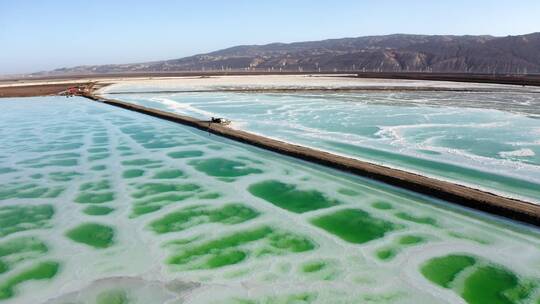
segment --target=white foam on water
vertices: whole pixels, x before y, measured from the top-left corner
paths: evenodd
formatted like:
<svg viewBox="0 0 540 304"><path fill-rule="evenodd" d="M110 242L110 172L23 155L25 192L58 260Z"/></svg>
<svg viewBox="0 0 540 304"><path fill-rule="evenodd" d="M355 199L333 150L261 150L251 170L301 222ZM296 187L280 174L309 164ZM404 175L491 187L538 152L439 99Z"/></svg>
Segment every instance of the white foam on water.
<svg viewBox="0 0 540 304"><path fill-rule="evenodd" d="M502 157L527 157L534 156L536 155L533 150L525 148L523 149L516 150L512 151L507 151L499 152L499 155Z"/></svg>
<svg viewBox="0 0 540 304"><path fill-rule="evenodd" d="M459 107L457 101L461 102L468 96L461 92L415 92L383 94L379 93L296 94L292 93L284 94L275 93L267 94L201 93L178 94L170 98L191 107L231 119L234 127L281 140L371 161L352 152L338 151L327 145L316 140L333 141L401 153L411 156L437 161L446 162L482 171L510 176L521 179L540 181L540 171L536 159L528 159L526 163L518 157L504 157L505 153L515 142L534 143L536 139L534 130L539 128L537 120L495 109L484 109L472 107L476 104L471 101ZM475 101L484 105L502 103L507 93L476 93L471 95ZM464 178L451 181L500 192L501 188L492 189L487 185L478 185ZM406 164L385 164L426 175L417 168L408 168ZM371 136L355 130L360 127L369 127L376 130ZM520 196L519 190L511 191L507 189L504 193L513 197ZM440 155L427 155L416 150L429 150L441 153ZM489 150L482 148L486 144L501 144ZM469 142L468 146L452 146L461 142ZM513 93L514 99L521 100L521 95ZM529 103L535 98L525 95ZM414 106L407 105L411 101L418 103ZM448 180L444 175L434 177ZM439 101L437 96L445 97ZM414 98L420 94L423 98ZM242 124L233 124L236 120ZM378 104L380 100L384 105Z"/></svg>
<svg viewBox="0 0 540 304"><path fill-rule="evenodd" d="M207 111L201 110L191 105L186 103L182 103L166 98L155 97L150 99L150 100L158 102L162 104L169 109L173 111L177 111L181 113L189 115L190 114L194 113L208 117L214 116L215 114Z"/></svg>

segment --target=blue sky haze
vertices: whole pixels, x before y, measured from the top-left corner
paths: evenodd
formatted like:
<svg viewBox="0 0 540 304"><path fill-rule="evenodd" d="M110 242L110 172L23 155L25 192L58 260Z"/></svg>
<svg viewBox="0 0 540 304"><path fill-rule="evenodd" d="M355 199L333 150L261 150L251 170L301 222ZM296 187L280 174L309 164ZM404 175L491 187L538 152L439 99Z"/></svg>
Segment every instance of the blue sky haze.
<svg viewBox="0 0 540 304"><path fill-rule="evenodd" d="M214 1L210 0L187 1L89 0L74 1L60 0L0 0L0 74L32 72L42 70L88 64L126 63L177 58L242 44L262 44L274 42L289 42L398 33L431 34L487 34L499 36L522 34L540 31L540 0L517 0L513 1L493 0L455 0L451 1L417 0L402 1L394 0L380 0L376 1L350 0L316 1L298 0L247 1L239 0Z"/></svg>

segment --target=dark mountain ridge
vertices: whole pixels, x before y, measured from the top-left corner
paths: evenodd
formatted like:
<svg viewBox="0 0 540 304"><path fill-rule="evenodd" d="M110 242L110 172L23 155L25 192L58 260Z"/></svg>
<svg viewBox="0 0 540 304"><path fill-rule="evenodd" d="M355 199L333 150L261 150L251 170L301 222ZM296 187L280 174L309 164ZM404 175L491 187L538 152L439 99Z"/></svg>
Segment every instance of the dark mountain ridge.
<svg viewBox="0 0 540 304"><path fill-rule="evenodd" d="M392 72L480 73L497 74L533 74L540 73L540 32L525 35L501 37L487 36L417 35L399 34L380 36L372 36L289 43L274 43L263 45L240 45L208 53L178 59L132 64L82 66L58 69L53 71L36 73L35 75L84 74L107 73L194 71L337 71Z"/></svg>

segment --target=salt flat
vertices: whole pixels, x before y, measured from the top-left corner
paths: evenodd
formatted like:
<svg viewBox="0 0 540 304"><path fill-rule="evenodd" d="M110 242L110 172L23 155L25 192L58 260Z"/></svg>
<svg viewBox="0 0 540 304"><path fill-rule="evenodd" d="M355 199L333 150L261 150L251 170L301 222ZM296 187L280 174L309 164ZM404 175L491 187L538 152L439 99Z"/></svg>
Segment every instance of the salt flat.
<svg viewBox="0 0 540 304"><path fill-rule="evenodd" d="M529 91L540 92L540 88L530 87L524 88L517 86L495 84L465 83L440 81L406 80L374 79L349 77L352 75L342 74L344 75L281 75L227 76L193 77L167 77L114 79L114 85L103 88L102 93L127 91L131 92L179 90L209 90L232 89L321 89L328 88L339 89L362 88L413 88L417 87L435 89L458 89L481 90L496 90Z"/></svg>

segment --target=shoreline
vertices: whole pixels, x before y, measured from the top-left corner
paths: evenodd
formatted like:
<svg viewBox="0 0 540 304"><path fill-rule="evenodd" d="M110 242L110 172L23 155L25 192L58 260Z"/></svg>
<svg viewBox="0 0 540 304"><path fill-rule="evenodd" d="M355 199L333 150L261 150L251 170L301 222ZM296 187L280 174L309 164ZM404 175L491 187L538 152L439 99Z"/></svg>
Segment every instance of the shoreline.
<svg viewBox="0 0 540 304"><path fill-rule="evenodd" d="M92 84L107 84L130 83L149 80L162 81L181 79L198 82L207 79L230 79L246 77L255 79L268 77L276 79L282 77L294 79L308 79L311 83L320 80L336 82L347 81L348 85L340 87L333 86L327 87L315 85L311 86L305 86L305 82L299 86L292 86L282 85L274 88L261 86L220 88L219 91L232 92L267 92L271 93L304 92L320 93L329 92L382 92L386 91L397 92L423 91L428 92L469 92L474 93L503 91L508 90L517 90L528 93L540 93L540 75L517 75L513 76L505 75L468 74L450 73L446 74L436 73L353 73L349 71L336 72L189 72L172 72L74 75L15 78L0 78L0 97L25 97L49 95L54 95L73 86L88 86ZM176 89L158 91L162 93L210 92L218 90L201 88L195 90L187 89L180 90ZM157 93L153 90L137 92L126 92L119 92L114 94L129 93ZM359 82L356 86L353 82ZM378 84L373 82L383 82Z"/></svg>
<svg viewBox="0 0 540 304"><path fill-rule="evenodd" d="M88 85L88 83L74 82L67 82L63 83L42 84L24 85L16 85L0 87L0 98L7 98L26 97L41 96L56 95L61 92L66 90L71 87L75 86L84 85Z"/></svg>
<svg viewBox="0 0 540 304"><path fill-rule="evenodd" d="M269 138L217 124L211 123L191 117L145 107L117 100L102 97L93 93L95 88L91 88L90 92L83 97L99 102L188 126L233 140L274 152L345 172L368 178L407 190L441 199L459 205L511 219L531 224L540 227L540 205L517 199L509 198L485 191L405 171L363 161Z"/></svg>
<svg viewBox="0 0 540 304"><path fill-rule="evenodd" d="M365 87L360 86L358 87L334 88L260 88L216 89L179 90L165 90L133 91L128 91L108 92L109 95L134 94L164 94L187 93L210 93L214 92L235 93L337 93L341 92L345 93L366 92L452 92L475 93L490 93L503 92L507 91L503 89L473 88L455 88L433 87L407 87L377 86ZM540 91L524 91L525 93L540 94Z"/></svg>
<svg viewBox="0 0 540 304"><path fill-rule="evenodd" d="M342 71L304 71L300 72L296 71L271 72L265 71L181 71L159 72L132 72L116 73L94 74L78 74L31 76L32 77L17 76L0 78L0 84L3 82L15 82L41 80L60 80L91 79L124 78L157 77L189 77L230 76L283 75L310 75L319 76L326 75L334 77L351 78L367 78L397 80L422 80L473 83L496 84L502 84L518 86L540 86L540 74L507 75L505 74L479 74L452 72L448 73L406 72L368 72L346 70Z"/></svg>

